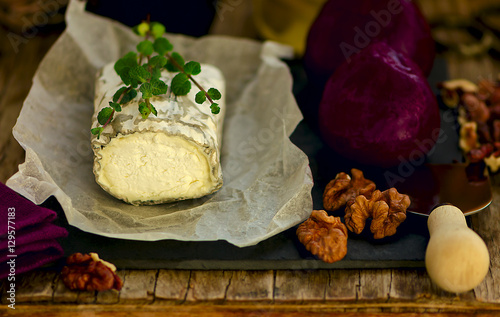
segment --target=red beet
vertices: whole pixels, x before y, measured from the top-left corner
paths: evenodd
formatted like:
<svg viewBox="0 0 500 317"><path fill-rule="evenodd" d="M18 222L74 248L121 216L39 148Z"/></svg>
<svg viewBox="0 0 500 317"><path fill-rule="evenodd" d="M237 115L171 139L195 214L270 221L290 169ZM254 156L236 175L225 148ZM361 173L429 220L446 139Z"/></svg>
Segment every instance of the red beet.
<svg viewBox="0 0 500 317"><path fill-rule="evenodd" d="M352 58L351 62L342 64L330 78L326 84L319 110L319 125L322 136L327 144L344 156L362 163L384 167L394 166L405 160L423 162L424 154L430 150L439 136L440 119L438 105L429 85L418 66L408 58L394 50L382 41L370 45Z"/></svg>
<svg viewBox="0 0 500 317"><path fill-rule="evenodd" d="M306 51L304 57L304 65L310 79L323 85L338 66L347 60L351 60L361 50L373 42L384 41L397 51L405 53L418 65L426 76L430 73L435 55L435 45L431 35L429 26L416 5L412 1L400 0L361 0L357 1L329 0L324 6L311 28L308 35Z"/></svg>

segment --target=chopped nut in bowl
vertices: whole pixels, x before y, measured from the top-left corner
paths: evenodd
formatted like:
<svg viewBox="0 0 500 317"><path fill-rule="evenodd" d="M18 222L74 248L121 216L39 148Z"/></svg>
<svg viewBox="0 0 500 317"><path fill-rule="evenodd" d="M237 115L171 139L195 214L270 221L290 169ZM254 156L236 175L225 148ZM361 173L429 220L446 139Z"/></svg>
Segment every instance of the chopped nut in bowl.
<svg viewBox="0 0 500 317"><path fill-rule="evenodd" d="M370 229L373 234L375 239L380 239L385 237L394 235L398 226L406 219L406 210L410 204L410 200L409 196L399 193L394 187L382 192L378 190L374 191L370 198L362 195L357 196L355 200L350 204L346 208L344 217L346 225L349 230L358 234L362 232L365 226L366 221L370 216L372 219Z"/></svg>
<svg viewBox="0 0 500 317"><path fill-rule="evenodd" d="M70 290L101 291L113 289L120 290L124 284L115 272L116 268L113 264L99 259L96 253L84 254L76 253L67 257L67 265L62 269L61 276L64 283Z"/></svg>
<svg viewBox="0 0 500 317"><path fill-rule="evenodd" d="M343 172L339 173L335 178L328 183L323 194L323 205L326 210L330 211L334 211L346 205L349 201L354 199L359 195L364 195L369 197L376 187L374 182L365 178L362 171L353 168L351 170L352 178L347 174Z"/></svg>
<svg viewBox="0 0 500 317"><path fill-rule="evenodd" d="M437 86L441 89L441 97L446 105L450 108L458 108L458 122L460 126L459 141L459 146L463 153L468 163L474 164L479 163L483 163L488 167L490 174L498 174L500 167L500 80L480 79L477 85L467 80L452 80L441 83ZM484 171L479 171L475 178L480 179L484 178Z"/></svg>
<svg viewBox="0 0 500 317"><path fill-rule="evenodd" d="M475 122L466 122L461 126L459 136L460 134L459 147L465 152L463 153L468 153L479 146L477 131L477 123Z"/></svg>
<svg viewBox="0 0 500 317"><path fill-rule="evenodd" d="M477 85L472 82L468 80L462 79L454 79L456 80L451 80L443 82L438 85L443 101L448 107L453 108L457 107L460 100L460 96L464 93L475 93L479 90Z"/></svg>
<svg viewBox="0 0 500 317"><path fill-rule="evenodd" d="M323 262L332 263L343 259L347 252L347 229L338 217L329 216L324 210L313 210L311 216L304 222L300 224L296 232L299 240L312 254L318 256Z"/></svg>

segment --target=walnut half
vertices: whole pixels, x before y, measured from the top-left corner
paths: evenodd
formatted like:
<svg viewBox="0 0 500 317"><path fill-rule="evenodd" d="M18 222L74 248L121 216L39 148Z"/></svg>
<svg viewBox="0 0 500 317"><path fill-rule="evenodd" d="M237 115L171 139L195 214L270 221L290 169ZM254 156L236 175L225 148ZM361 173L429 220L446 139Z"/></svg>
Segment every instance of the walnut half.
<svg viewBox="0 0 500 317"><path fill-rule="evenodd" d="M373 234L375 239L380 239L389 236L394 235L398 226L406 219L406 210L410 204L410 199L407 195L401 194L393 187L383 192L377 190L373 192L371 198L361 195L357 196L353 203L347 206L345 212L345 222L350 231L360 234L365 226L366 221L370 216L372 219L370 229Z"/></svg>
<svg viewBox="0 0 500 317"><path fill-rule="evenodd" d="M116 268L113 265L98 258L97 254L94 253L88 254L75 253L67 258L67 265L62 269L61 276L64 283L70 290L102 291L112 289L120 290L123 286L123 282L115 273Z"/></svg>
<svg viewBox="0 0 500 317"><path fill-rule="evenodd" d="M299 225L296 233L300 242L305 246L308 251L317 256L323 261L328 263L332 263L343 259L347 252L347 228L341 221L339 217L328 216L324 210L313 210L311 216L306 221Z"/></svg>
<svg viewBox="0 0 500 317"><path fill-rule="evenodd" d="M334 211L345 205L359 195L363 195L370 197L371 193L375 190L376 186L374 182L365 178L362 171L353 168L351 171L352 178L344 172L339 173L336 177L327 184L323 196L323 205L326 210Z"/></svg>

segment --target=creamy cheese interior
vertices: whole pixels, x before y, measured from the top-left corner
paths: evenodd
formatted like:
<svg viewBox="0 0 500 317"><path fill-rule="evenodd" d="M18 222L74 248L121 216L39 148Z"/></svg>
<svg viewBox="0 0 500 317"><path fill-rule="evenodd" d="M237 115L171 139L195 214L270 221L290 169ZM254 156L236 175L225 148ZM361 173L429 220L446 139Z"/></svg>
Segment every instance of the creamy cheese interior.
<svg viewBox="0 0 500 317"><path fill-rule="evenodd" d="M206 156L200 148L193 143L181 137L168 135L160 132L146 132L124 135L119 135L111 140L109 144L100 151L101 158L99 162L101 167L97 181L104 186L113 194L128 198L129 202L140 201L174 199L182 198L184 199L200 197L208 194L214 185L211 175L210 167Z"/></svg>

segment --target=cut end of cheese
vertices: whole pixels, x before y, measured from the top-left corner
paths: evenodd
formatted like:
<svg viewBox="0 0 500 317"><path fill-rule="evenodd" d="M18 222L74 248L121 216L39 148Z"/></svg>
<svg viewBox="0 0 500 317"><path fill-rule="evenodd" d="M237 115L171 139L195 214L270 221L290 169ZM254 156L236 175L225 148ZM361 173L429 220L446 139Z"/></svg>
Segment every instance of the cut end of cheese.
<svg viewBox="0 0 500 317"><path fill-rule="evenodd" d="M100 172L96 174L96 181L112 195L134 205L155 203L202 197L215 191L222 185L213 177L208 159L201 146L184 138L160 132L138 132L126 135L119 135L111 140L99 153L101 157L98 161L100 168Z"/></svg>

